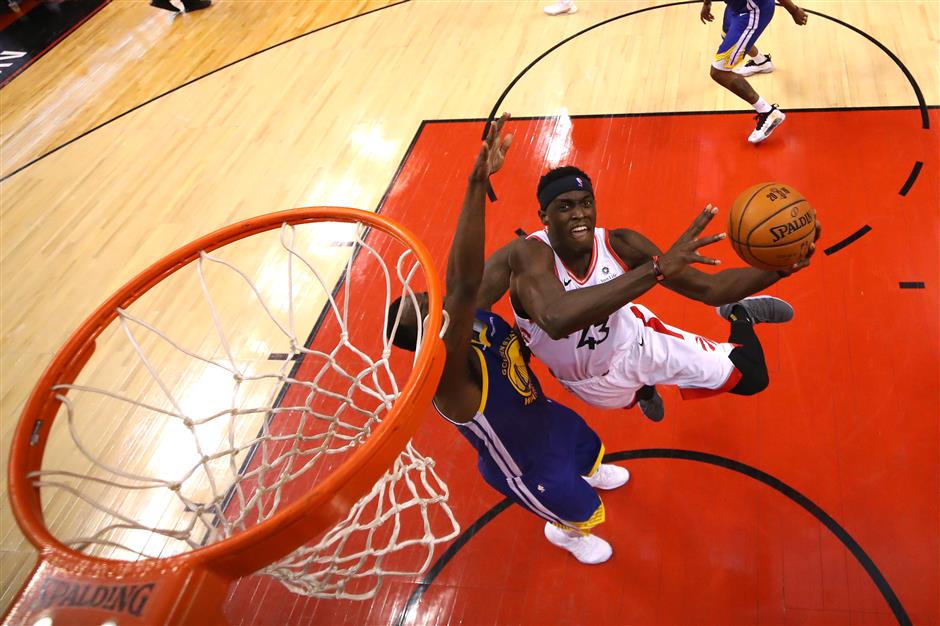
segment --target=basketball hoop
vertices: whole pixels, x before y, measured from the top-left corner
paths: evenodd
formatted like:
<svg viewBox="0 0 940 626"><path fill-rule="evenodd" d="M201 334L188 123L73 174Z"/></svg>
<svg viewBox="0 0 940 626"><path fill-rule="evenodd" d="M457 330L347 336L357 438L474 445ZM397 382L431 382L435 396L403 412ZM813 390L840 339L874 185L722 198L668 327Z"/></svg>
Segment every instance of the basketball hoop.
<svg viewBox="0 0 940 626"><path fill-rule="evenodd" d="M9 624L223 624L222 602L231 581L262 569L296 592L334 597L368 597L369 589L345 591L349 580L363 575L363 554L371 556L365 574L397 574L381 566L382 557L414 542L401 538L397 521L390 539L376 546L374 527L411 509L425 513L428 504L441 505L450 524L442 534L423 529L419 543L428 550L456 535L456 523L446 505L447 489L410 441L439 381L444 359L441 286L427 250L411 233L383 216L348 208L320 207L278 212L236 223L199 239L158 261L115 293L80 326L59 351L32 391L14 434L9 475L11 505L23 533L39 551L38 565L4 617ZM397 296L410 301L422 290L428 291L429 315L419 327L419 349L411 360L393 354L384 333L388 304ZM43 462L52 434L75 447ZM58 537L56 523L71 516L80 518L72 537ZM215 281L228 285L242 288L239 297L219 296ZM297 337L296 328L315 329L306 342ZM365 527L368 537L359 543L349 538ZM180 308L187 319L165 319ZM125 431L119 446L105 444Z"/></svg>

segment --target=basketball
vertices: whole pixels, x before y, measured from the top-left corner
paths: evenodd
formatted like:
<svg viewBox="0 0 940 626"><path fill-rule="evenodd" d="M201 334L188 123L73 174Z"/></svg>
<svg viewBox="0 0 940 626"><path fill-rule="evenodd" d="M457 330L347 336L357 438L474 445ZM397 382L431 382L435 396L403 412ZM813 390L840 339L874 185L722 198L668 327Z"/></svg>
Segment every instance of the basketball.
<svg viewBox="0 0 940 626"><path fill-rule="evenodd" d="M792 187L783 183L769 182L752 186L739 195L733 204L729 218L728 236L735 251L741 259L753 267L772 271L786 269L806 257L813 242L816 229L816 212L803 195Z"/></svg>

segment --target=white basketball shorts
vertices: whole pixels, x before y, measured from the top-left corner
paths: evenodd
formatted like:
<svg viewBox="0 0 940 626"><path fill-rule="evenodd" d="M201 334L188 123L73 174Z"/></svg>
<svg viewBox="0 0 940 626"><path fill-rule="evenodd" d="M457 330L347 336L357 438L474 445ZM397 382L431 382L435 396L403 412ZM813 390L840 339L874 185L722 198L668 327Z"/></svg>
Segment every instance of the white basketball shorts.
<svg viewBox="0 0 940 626"><path fill-rule="evenodd" d="M604 375L577 381L560 380L563 386L589 404L604 408L629 408L636 402L635 393L645 385L674 385L679 387L683 398L688 399L708 396L727 391L734 387L742 377L728 356L736 345L724 342L716 342L663 323L653 312L641 305L631 303L617 314L635 317L635 340L623 342L612 355L609 371Z"/></svg>

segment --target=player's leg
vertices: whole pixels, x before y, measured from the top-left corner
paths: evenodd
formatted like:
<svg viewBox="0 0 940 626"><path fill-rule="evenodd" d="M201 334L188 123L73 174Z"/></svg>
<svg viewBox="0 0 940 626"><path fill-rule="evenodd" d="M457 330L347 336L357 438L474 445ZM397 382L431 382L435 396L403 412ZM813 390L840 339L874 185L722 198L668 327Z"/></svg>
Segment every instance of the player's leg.
<svg viewBox="0 0 940 626"><path fill-rule="evenodd" d="M783 323L793 318L793 308L783 300L769 296L758 296L735 303L718 307L718 313L730 322L731 328L729 342L737 346L728 356L742 375L740 380L729 392L740 395L752 395L764 390L769 385L769 377L762 348L752 326L758 323Z"/></svg>
<svg viewBox="0 0 940 626"><path fill-rule="evenodd" d="M594 528L605 521L606 514L603 503L595 491L574 469L573 455L569 455L569 462L560 467L547 468L543 471L530 472L523 476L513 477L499 476L484 470L482 474L487 483L520 506L546 521L544 533L549 542L570 552L579 561L586 564L599 564L609 559L612 553L611 544L591 533Z"/></svg>
<svg viewBox="0 0 940 626"><path fill-rule="evenodd" d="M607 490L615 489L627 483L630 478L630 472L625 468L612 464L602 463L605 449L599 437L576 412L556 402L551 402L558 422L564 420L566 426L553 429L560 440L560 445L568 445L572 447L575 472L582 477L592 488Z"/></svg>
<svg viewBox="0 0 940 626"><path fill-rule="evenodd" d="M775 105L771 105L758 94L743 76L735 72L735 68L743 61L748 50L752 47L771 20L774 10L773 0L747 0L747 11L740 13L727 4L724 18L725 34L710 69L710 75L713 80L744 100L753 107L757 113L757 126L748 139L752 144L765 140L785 118L785 114Z"/></svg>
<svg viewBox="0 0 940 626"><path fill-rule="evenodd" d="M736 340L739 333L733 334L730 342L716 342L665 323L646 307L634 303L628 308L642 324L642 347L626 360L618 360L606 377L611 384L621 381L624 385L631 385L637 380L650 384L676 385L685 399L705 397L735 389L754 389L766 386L766 369L759 343L753 353L751 337L744 342L749 346L745 352ZM737 351L748 358L731 357Z"/></svg>
<svg viewBox="0 0 940 626"><path fill-rule="evenodd" d="M575 465L571 463L561 467L547 468L532 478L526 477L526 484L533 486L533 492L541 505L562 517L563 522L548 520L544 527L545 538L552 544L568 551L579 561L586 564L599 564L609 559L613 552L610 544L593 533L594 528L603 523L606 517L604 505L595 491L578 472L574 471Z"/></svg>

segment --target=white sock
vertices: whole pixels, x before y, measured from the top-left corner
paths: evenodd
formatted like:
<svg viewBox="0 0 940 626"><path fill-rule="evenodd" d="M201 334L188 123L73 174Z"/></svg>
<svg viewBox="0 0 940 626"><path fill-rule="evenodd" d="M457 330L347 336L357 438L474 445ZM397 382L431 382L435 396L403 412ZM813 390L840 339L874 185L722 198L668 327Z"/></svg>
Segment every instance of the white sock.
<svg viewBox="0 0 940 626"><path fill-rule="evenodd" d="M762 97L758 97L760 98L752 105L758 113L767 113L772 110L772 106L765 101Z"/></svg>
<svg viewBox="0 0 940 626"><path fill-rule="evenodd" d="M763 53L759 53L751 59L757 64L760 64L765 62L766 61L766 57Z"/></svg>

